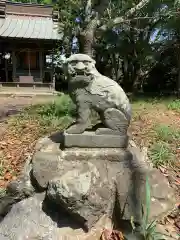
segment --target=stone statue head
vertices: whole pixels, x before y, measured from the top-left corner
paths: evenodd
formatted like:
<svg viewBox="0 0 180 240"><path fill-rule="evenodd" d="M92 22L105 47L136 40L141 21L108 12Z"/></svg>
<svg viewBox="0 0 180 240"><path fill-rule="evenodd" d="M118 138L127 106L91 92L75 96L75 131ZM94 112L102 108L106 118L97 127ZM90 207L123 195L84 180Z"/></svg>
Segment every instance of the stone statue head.
<svg viewBox="0 0 180 240"><path fill-rule="evenodd" d="M66 70L69 75L73 77L78 76L88 76L92 74L96 68L95 67L95 60L94 60L89 56L85 54L73 54L75 55L71 55L66 61L65 66L66 64Z"/></svg>

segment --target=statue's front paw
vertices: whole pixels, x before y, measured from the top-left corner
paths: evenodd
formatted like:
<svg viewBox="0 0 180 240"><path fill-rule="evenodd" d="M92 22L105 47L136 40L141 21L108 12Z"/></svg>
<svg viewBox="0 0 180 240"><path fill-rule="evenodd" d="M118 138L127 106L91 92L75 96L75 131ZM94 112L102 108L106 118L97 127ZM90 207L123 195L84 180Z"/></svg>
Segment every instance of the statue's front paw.
<svg viewBox="0 0 180 240"><path fill-rule="evenodd" d="M71 134L80 134L84 132L85 131L85 127L80 125L74 125L70 127L66 130L66 133Z"/></svg>

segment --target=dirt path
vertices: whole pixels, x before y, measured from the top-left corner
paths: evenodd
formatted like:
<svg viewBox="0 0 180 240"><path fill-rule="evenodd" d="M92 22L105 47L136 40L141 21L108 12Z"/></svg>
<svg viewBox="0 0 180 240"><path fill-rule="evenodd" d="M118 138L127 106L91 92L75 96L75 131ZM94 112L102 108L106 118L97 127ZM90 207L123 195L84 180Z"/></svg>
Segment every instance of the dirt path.
<svg viewBox="0 0 180 240"><path fill-rule="evenodd" d="M49 96L37 97L39 96L23 97L18 96L16 97L0 97L0 135L2 135L7 128L6 120L9 116L14 115L18 113L24 108L34 104L42 103L51 101L55 98L53 96Z"/></svg>
<svg viewBox="0 0 180 240"><path fill-rule="evenodd" d="M23 108L33 104L35 104L49 101L53 99L53 95L52 97L47 96L49 97L43 96L45 97L32 96L34 97L0 97L0 123L4 122L8 116L10 116L19 113Z"/></svg>

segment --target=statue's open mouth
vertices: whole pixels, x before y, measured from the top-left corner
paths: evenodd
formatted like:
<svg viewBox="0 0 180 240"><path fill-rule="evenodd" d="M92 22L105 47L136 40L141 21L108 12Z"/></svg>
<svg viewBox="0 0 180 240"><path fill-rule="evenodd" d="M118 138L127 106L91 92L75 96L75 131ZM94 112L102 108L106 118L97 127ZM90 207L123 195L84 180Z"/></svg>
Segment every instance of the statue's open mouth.
<svg viewBox="0 0 180 240"><path fill-rule="evenodd" d="M90 76L90 73L84 72L82 72L78 71L80 72L75 72L71 74L72 77L81 76Z"/></svg>
<svg viewBox="0 0 180 240"><path fill-rule="evenodd" d="M91 80L91 76L89 75L83 74L85 75L82 74L80 75L76 73L77 74L72 75L71 79L72 77L72 82L77 83L79 82L80 83L84 86L84 85L89 84L89 83Z"/></svg>

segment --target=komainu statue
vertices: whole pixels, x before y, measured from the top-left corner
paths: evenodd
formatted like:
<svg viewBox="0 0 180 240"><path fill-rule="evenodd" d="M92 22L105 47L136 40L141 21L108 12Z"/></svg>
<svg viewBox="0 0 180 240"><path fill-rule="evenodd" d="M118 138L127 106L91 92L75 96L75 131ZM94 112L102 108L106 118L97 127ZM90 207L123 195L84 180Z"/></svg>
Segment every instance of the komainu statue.
<svg viewBox="0 0 180 240"><path fill-rule="evenodd" d="M69 93L77 108L77 121L65 131L69 134L78 134L82 133L91 126L90 118L91 110L95 110L99 115L103 125L103 127L96 130L96 134L106 134L125 135L127 132L131 118L131 106L129 102L128 98L123 90L118 83L107 77L103 75L98 72L95 66L95 62L92 58L87 55L83 54L74 54L69 57L66 61L65 65L69 81Z"/></svg>

